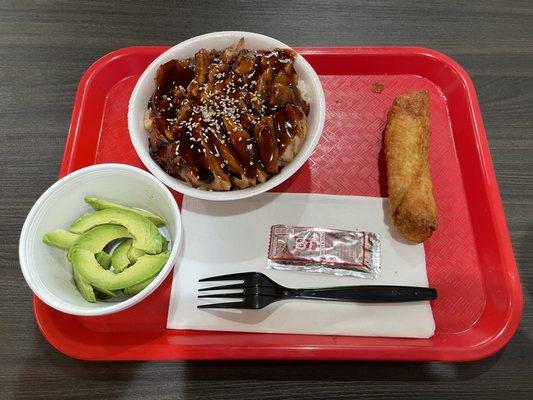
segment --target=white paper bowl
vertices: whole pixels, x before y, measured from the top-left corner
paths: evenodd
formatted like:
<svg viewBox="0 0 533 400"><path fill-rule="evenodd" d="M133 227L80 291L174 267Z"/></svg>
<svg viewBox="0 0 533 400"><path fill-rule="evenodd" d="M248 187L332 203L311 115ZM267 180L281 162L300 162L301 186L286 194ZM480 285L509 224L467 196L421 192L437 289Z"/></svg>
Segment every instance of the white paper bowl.
<svg viewBox="0 0 533 400"><path fill-rule="evenodd" d="M123 310L139 302L155 290L170 272L177 256L181 237L181 223L179 210L175 200L168 189L159 181L147 172L131 166L119 164L101 164L81 169L70 174L53 184L36 202L29 213L23 226L19 242L19 256L22 272L29 286L40 299L51 307L70 314L85 316L105 315ZM47 232L58 228L66 229L84 213L92 210L82 199L89 194L130 206L143 208L163 216L167 223L162 233L170 239L171 253L169 259L151 284L135 296L90 303L83 299L76 287L72 277L72 268L66 257L66 251L42 243L43 235Z"/></svg>
<svg viewBox="0 0 533 400"><path fill-rule="evenodd" d="M318 143L323 128L325 116L325 100L323 90L317 74L310 65L302 56L298 56L295 63L295 68L299 75L306 85L307 100L310 104L310 112L308 118L308 133L300 152L291 163L283 168L280 173L267 181L254 187L226 192L212 192L194 188L180 180L165 173L150 156L148 146L148 137L143 125L143 121L148 102L155 89L155 83L154 79L157 69L160 65L173 59L181 59L193 56L200 48L213 49L222 49L237 42L243 36L245 40L245 48L256 50L262 49L285 48L290 47L271 37L249 32L229 31L227 32L216 32L192 38L177 45L168 50L152 62L140 77L132 93L129 104L128 123L130 137L136 152L147 169L165 184L177 191L193 197L210 200L234 200L250 197L267 191L282 183L297 171L309 157Z"/></svg>

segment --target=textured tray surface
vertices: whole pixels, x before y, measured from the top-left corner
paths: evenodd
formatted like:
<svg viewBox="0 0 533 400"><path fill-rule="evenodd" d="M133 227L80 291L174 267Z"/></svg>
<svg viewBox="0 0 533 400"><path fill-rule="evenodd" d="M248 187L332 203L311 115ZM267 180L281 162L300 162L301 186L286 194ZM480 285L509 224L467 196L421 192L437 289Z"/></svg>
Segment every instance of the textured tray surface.
<svg viewBox="0 0 533 400"><path fill-rule="evenodd" d="M438 88L426 79L412 75L382 76L332 75L320 77L326 96L327 114L323 136L312 157L290 181L275 189L276 191L378 196L386 196L386 177L381 149L382 134L386 120L386 114L396 96L413 90L430 89L432 135L430 149L430 162L436 199L439 211L439 229L425 245L427 256L430 285L439 288L439 299L433 304L437 332L458 332L468 329L477 319L483 310L484 298L479 264L460 170L454 146L445 97ZM122 81L112 88L107 98L101 133L95 163L118 162L142 166L129 141L126 116L129 97L136 81L136 76ZM374 82L384 83L383 93L374 93L371 89Z"/></svg>
<svg viewBox="0 0 533 400"><path fill-rule="evenodd" d="M470 360L485 356L501 348L510 338L518 323L522 305L520 287L473 87L468 79L452 61L429 50L413 48L368 48L330 49L313 48L301 50L320 75L327 101L327 116L323 135L317 149L306 164L275 191L387 196L385 169L381 144L387 111L396 95L427 88L430 93L432 134L430 156L430 165L439 213L439 229L425 244L430 285L438 289L440 298L433 303L437 331L431 339L417 339L259 334L166 330L166 322L171 276L143 302L126 311L109 316L93 318L76 317L57 312L35 298L36 319L45 337L61 351L78 358L114 360L145 359L311 359L452 360ZM140 47L120 50L101 59L90 68L80 84L60 175L94 163L117 162L142 167L129 140L126 119L129 96L139 75L150 61L165 49ZM375 81L384 84L383 93L374 93L371 89ZM175 193L176 199L181 203L181 194Z"/></svg>

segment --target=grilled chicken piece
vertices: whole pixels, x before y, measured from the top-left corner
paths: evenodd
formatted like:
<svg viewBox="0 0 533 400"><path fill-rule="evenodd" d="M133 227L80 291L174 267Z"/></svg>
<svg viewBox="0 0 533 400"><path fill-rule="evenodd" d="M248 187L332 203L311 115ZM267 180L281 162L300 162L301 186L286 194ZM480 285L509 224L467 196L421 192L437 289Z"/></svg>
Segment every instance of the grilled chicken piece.
<svg viewBox="0 0 533 400"><path fill-rule="evenodd" d="M253 85L252 88L253 92L250 92L250 98L249 100L254 110L259 113L263 113L263 106L267 96L268 87L272 84L273 80L273 72L272 68L268 64L264 57L261 62L265 67L257 79L257 82L254 89Z"/></svg>
<svg viewBox="0 0 533 400"><path fill-rule="evenodd" d="M307 131L307 127L306 116L300 108L289 103L287 104L273 115L275 127L278 139L278 147L280 156L280 160L283 165L290 163L299 152L304 141Z"/></svg>
<svg viewBox="0 0 533 400"><path fill-rule="evenodd" d="M185 156L183 157L184 161L184 165L182 169L182 176L186 182L189 182L192 186L197 187L203 187L206 183L206 181L202 179L203 175L199 167L200 163L198 161L198 155L196 152L196 147L190 148L185 150Z"/></svg>
<svg viewBox="0 0 533 400"><path fill-rule="evenodd" d="M172 93L173 95L173 99L176 105L179 106L177 101L181 101L186 98L186 88L181 85L177 86L176 85Z"/></svg>
<svg viewBox="0 0 533 400"><path fill-rule="evenodd" d="M293 102L294 98L293 92L292 88L286 85L279 83L273 83L270 87L270 95L268 101L268 105L284 105Z"/></svg>
<svg viewBox="0 0 533 400"><path fill-rule="evenodd" d="M201 155L198 151L199 146L191 140L188 134L184 134L176 141L176 145L174 148L173 162L179 170L179 176L186 182L195 187L202 187L209 181L210 177L209 171L201 161Z"/></svg>
<svg viewBox="0 0 533 400"><path fill-rule="evenodd" d="M227 117L223 118L223 122L232 144L235 149L238 156L245 166L245 174L247 178L256 178L260 182L264 182L267 178L267 174L260 164L257 147L252 138L247 131ZM252 184L255 185L255 180Z"/></svg>
<svg viewBox="0 0 533 400"><path fill-rule="evenodd" d="M211 64L213 65L209 68L208 77L208 81L210 82L214 82L225 79L230 68L228 64L222 63L220 64Z"/></svg>
<svg viewBox="0 0 533 400"><path fill-rule="evenodd" d="M196 166L196 162L194 152L189 148L186 149L184 144L181 144L179 140L165 145L160 146L153 155L164 169L168 173L173 176L178 177L194 187L200 187L202 184L202 176L206 176ZM179 151L175 150L179 147Z"/></svg>
<svg viewBox="0 0 533 400"><path fill-rule="evenodd" d="M224 91L227 84L226 80L230 80L229 75L231 74L231 70L228 64L213 64L209 67L208 74L208 80L206 89L201 93L201 99L203 103L208 105L214 103L214 96L221 95Z"/></svg>
<svg viewBox="0 0 533 400"><path fill-rule="evenodd" d="M205 84L208 80L208 72L209 66L211 62L211 55L208 51L204 49L200 49L195 55L195 59L196 63L195 68L195 80L201 85Z"/></svg>
<svg viewBox="0 0 533 400"><path fill-rule="evenodd" d="M189 95L189 97L197 98L199 94L200 90L200 85L196 79L193 79L189 84L187 88L187 91Z"/></svg>
<svg viewBox="0 0 533 400"><path fill-rule="evenodd" d="M180 176L180 165L174 162L175 155L176 141L171 143L165 143L161 144L153 151L151 151L151 154L163 168L167 173L173 176Z"/></svg>
<svg viewBox="0 0 533 400"><path fill-rule="evenodd" d="M247 79L245 82L246 83L252 78L247 76L250 75L253 70L255 63L255 55L249 52L242 52L236 61L233 68L236 73Z"/></svg>
<svg viewBox="0 0 533 400"><path fill-rule="evenodd" d="M213 175L213 181L204 188L208 190L221 191L230 191L232 184L229 176L224 170L219 163L219 159L209 152L206 156L207 161L210 167L210 169Z"/></svg>
<svg viewBox="0 0 533 400"><path fill-rule="evenodd" d="M292 161L295 155L294 144L294 133L292 121L288 120L285 111L281 110L273 114L274 124L277 133L278 149L279 156L281 164L285 165Z"/></svg>
<svg viewBox="0 0 533 400"><path fill-rule="evenodd" d="M273 80L273 71L271 67L267 67L260 75L257 80L256 94L260 97L264 99L266 96L268 86L272 84Z"/></svg>
<svg viewBox="0 0 533 400"><path fill-rule="evenodd" d="M145 113L143 124L145 129L149 134L150 147L156 147L160 145L168 142L167 136L171 136L171 132L167 134L168 124L158 123L157 117L153 110L148 109Z"/></svg>
<svg viewBox="0 0 533 400"><path fill-rule="evenodd" d="M215 155L220 155L217 158L231 174L230 176L233 183L240 188L243 188L255 185L255 178L250 178L246 176L246 171L244 166L239 160L235 151L230 144L225 141L220 133L211 131L208 134L210 145L214 149Z"/></svg>
<svg viewBox="0 0 533 400"><path fill-rule="evenodd" d="M221 162L225 164L230 172L236 176L240 176L244 174L244 169L233 150L229 147L227 142L225 141L220 133L211 131L207 136L211 137L210 144L214 149L216 154L220 154L220 158Z"/></svg>
<svg viewBox="0 0 533 400"><path fill-rule="evenodd" d="M203 125L199 114L193 114L193 122L197 123L192 130L192 134L194 145L192 146L199 146L200 152L197 151L198 159L202 166L212 174L212 181L202 184L202 188L209 190L215 190L226 191L231 189L231 183L229 175L224 170L220 158L215 157L215 151L202 132L205 128Z"/></svg>
<svg viewBox="0 0 533 400"><path fill-rule="evenodd" d="M193 142L193 151L197 157L199 164L207 171L209 171L209 179L202 181L198 187L208 190L223 191L227 191L231 189L232 184L229 175L224 170L219 158L215 157L213 150L202 134L202 125L201 122L192 129ZM195 122L199 121L198 114L194 118Z"/></svg>
<svg viewBox="0 0 533 400"><path fill-rule="evenodd" d="M191 107L190 103L191 102L186 99L181 104L181 106L177 113L176 118L177 123L180 124L185 121L187 120L187 119L190 115L191 111Z"/></svg>
<svg viewBox="0 0 533 400"><path fill-rule="evenodd" d="M274 83L280 83L286 85L297 85L297 74L294 68L293 62L292 61L285 64L284 68L279 71L276 75L274 79Z"/></svg>
<svg viewBox="0 0 533 400"><path fill-rule="evenodd" d="M239 121L245 131L249 132L253 132L255 124L259 121L259 117L253 114L252 110L249 110L243 98L242 98L239 93L237 106L239 110L238 111L241 116L240 121Z"/></svg>
<svg viewBox="0 0 533 400"><path fill-rule="evenodd" d="M255 136L259 149L259 156L262 164L268 173L275 174L278 172L278 146L274 124L273 116L265 116L267 117L262 117L256 125L254 130Z"/></svg>
<svg viewBox="0 0 533 400"><path fill-rule="evenodd" d="M232 176L231 179L234 185L241 189L249 187L257 185L256 184L256 180L254 177L253 179L249 178L244 175L240 178Z"/></svg>
<svg viewBox="0 0 533 400"><path fill-rule="evenodd" d="M293 140L294 146L294 155L299 153L304 141L307 134L307 121L305 113L298 107L293 104L286 104L285 106L286 114L287 118L291 121L294 132Z"/></svg>
<svg viewBox="0 0 533 400"><path fill-rule="evenodd" d="M223 63L229 64L235 61L243 48L244 44L244 38L241 38L238 43L235 44L228 47L224 50L222 54L221 61Z"/></svg>

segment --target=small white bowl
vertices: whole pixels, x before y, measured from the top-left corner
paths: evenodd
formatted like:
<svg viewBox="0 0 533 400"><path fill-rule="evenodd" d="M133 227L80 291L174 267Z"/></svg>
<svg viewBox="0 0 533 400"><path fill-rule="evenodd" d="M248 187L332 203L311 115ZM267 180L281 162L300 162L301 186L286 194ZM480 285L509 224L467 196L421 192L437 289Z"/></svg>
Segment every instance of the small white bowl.
<svg viewBox="0 0 533 400"><path fill-rule="evenodd" d="M306 97L310 104L310 112L308 118L308 132L303 145L299 153L292 162L283 168L280 173L265 182L253 187L225 192L212 192L194 188L182 181L167 174L159 166L150 156L148 146L148 137L143 125L143 121L148 102L155 89L155 77L156 71L160 65L173 59L181 59L191 57L201 48L212 49L222 49L237 42L241 38L245 38L245 48L254 50L290 47L285 44L273 38L255 33L234 31L216 32L195 37L181 43L166 51L152 62L140 77L132 93L129 104L128 117L128 124L131 141L139 157L148 170L164 183L175 190L193 197L210 200L234 200L250 197L267 191L277 186L294 174L306 161L312 153L320 138L325 120L325 98L320 81L316 73L310 65L302 56L298 56L295 62L295 68L299 75L300 79L304 81L306 86Z"/></svg>
<svg viewBox="0 0 533 400"><path fill-rule="evenodd" d="M59 180L43 193L34 205L28 215L23 226L19 242L19 257L22 271L27 283L36 295L49 306L66 313L84 316L93 316L109 314L123 310L139 302L155 290L163 281L170 272L178 254L181 236L181 223L179 209L170 191L159 181L148 173L138 168L121 164L101 164L78 170ZM126 205L145 209L163 216L167 223L162 233L170 240L171 252L169 259L151 284L135 296L109 301L88 302L82 298L76 287L72 277L72 268L66 257L66 251L42 243L43 234L54 229L66 229L83 214L92 210L83 200L86 195L92 195Z"/></svg>

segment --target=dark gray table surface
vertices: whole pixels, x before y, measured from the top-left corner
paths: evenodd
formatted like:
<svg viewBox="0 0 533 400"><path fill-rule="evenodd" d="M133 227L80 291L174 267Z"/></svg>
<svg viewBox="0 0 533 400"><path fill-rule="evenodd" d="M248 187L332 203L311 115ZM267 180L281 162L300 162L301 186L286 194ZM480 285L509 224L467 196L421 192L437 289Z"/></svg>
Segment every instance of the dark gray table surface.
<svg viewBox="0 0 533 400"><path fill-rule="evenodd" d="M533 199L533 125L533 2L495 1L392 2L357 1L182 2L83 1L77 2L0 0L0 156L1 190L0 256L3 262L0 286L0 398L101 398L154 399L299 398L314 399L366 397L373 398L526 398L533 390L533 377L530 358L533 354L533 308L529 307L533 292ZM418 45L437 49L455 58L471 74L477 89L524 290L525 308L520 328L506 349L485 360L466 364L423 363L290 362L89 363L72 360L54 350L43 338L34 323L31 293L20 272L17 251L19 233L26 214L39 195L56 180L77 84L84 70L99 57L112 50L131 45L174 44L197 34L220 30L248 30L271 35L291 45L335 46Z"/></svg>

